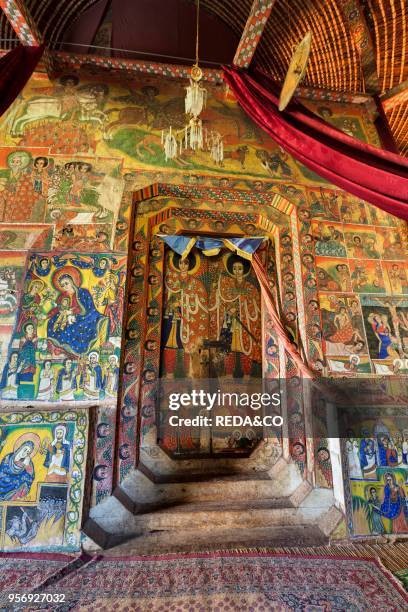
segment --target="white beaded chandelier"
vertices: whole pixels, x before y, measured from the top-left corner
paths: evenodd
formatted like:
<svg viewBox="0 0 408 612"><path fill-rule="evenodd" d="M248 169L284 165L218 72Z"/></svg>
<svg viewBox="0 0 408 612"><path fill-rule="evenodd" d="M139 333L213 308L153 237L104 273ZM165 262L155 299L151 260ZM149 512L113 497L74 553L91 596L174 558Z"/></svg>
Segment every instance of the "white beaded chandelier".
<svg viewBox="0 0 408 612"><path fill-rule="evenodd" d="M193 151L201 150L205 150L209 151L211 159L220 165L223 160L224 152L222 137L218 132L210 131L209 133L203 126L200 116L201 112L205 109L207 100L207 91L201 84L203 73L199 65L199 6L200 0L197 0L196 54L196 63L192 66L189 84L186 89L185 106L185 110L188 120L184 129L175 132L170 125L168 130L162 130L162 143L166 161L173 159L182 154L184 150L189 149Z"/></svg>

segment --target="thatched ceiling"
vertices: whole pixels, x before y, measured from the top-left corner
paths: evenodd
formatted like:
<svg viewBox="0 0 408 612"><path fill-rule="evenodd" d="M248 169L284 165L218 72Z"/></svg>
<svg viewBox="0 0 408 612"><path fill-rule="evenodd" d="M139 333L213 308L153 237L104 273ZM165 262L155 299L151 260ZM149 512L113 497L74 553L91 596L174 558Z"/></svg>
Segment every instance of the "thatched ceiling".
<svg viewBox="0 0 408 612"><path fill-rule="evenodd" d="M353 93L373 90L367 86L366 56L371 53L378 78L378 89L380 94L385 94L408 80L408 1L402 0L276 0L252 62L270 72L278 81L282 81L294 46L309 29L313 32L313 48L305 82L308 86ZM58 48L66 33L78 19L85 19L88 10L103 0L24 0L25 5L30 11L33 19L49 46ZM201 0L202 8L224 23L236 36L240 37L250 12L253 0ZM387 112L394 135L401 151L408 155L408 101L388 106ZM371 52L364 43L363 52L355 42L360 33L352 30L350 6L354 4L359 7L369 33ZM0 20L0 35L2 40L16 38L2 14ZM1 47L10 48L14 42L4 41ZM195 0L180 0L180 2L195 2ZM116 5L120 7L118 0L112 0ZM139 0L132 0L136 6Z"/></svg>

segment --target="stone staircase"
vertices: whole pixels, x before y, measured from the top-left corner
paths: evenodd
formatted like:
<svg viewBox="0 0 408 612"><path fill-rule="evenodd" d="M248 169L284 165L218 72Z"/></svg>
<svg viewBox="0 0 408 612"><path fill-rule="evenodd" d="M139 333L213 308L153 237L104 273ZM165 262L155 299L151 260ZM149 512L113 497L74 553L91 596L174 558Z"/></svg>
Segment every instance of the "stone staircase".
<svg viewBox="0 0 408 612"><path fill-rule="evenodd" d="M134 470L115 491L113 495L92 509L83 530L86 535L84 542L84 551L93 552L102 549L110 549L109 554L156 554L160 553L234 548L292 546L315 546L327 544L331 533L341 520L342 514L334 505L332 491L325 489L313 489L309 483L302 480L295 465L280 459L272 470L251 475L213 476L206 479L177 482L154 483L144 473Z"/></svg>

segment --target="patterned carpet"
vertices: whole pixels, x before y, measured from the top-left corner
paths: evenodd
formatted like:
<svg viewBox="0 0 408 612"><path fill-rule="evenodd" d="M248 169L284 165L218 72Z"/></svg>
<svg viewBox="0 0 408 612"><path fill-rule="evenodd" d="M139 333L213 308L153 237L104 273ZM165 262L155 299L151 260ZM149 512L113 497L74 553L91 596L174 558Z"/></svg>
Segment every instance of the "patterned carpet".
<svg viewBox="0 0 408 612"><path fill-rule="evenodd" d="M82 557L69 560L44 555L42 560L17 555L0 558L0 610L35 610L119 612L194 611L247 611L290 610L312 612L376 610L398 611L408 609L408 596L392 575L373 559L360 559L272 554L256 552L167 555L153 557ZM9 592L39 594L65 594L65 603L9 604Z"/></svg>

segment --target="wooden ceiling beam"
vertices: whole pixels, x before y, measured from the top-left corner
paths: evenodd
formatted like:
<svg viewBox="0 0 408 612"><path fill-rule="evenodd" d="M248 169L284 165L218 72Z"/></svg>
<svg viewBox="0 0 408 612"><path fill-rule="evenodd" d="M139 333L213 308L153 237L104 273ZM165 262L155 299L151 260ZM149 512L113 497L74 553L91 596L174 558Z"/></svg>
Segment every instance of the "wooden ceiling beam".
<svg viewBox="0 0 408 612"><path fill-rule="evenodd" d="M252 60L259 42L262 36L264 29L276 0L254 0L251 10L234 57L233 63L236 67L243 68L248 68Z"/></svg>
<svg viewBox="0 0 408 612"><path fill-rule="evenodd" d="M27 8L25 6L23 0L0 0L0 6L7 17L16 34L23 45L28 46L37 46L41 44L41 36L32 19Z"/></svg>
<svg viewBox="0 0 408 612"><path fill-rule="evenodd" d="M359 56L366 89L367 92L375 94L381 92L378 76L376 62L376 55L371 33L366 20L361 0L339 0L338 5L343 14L345 21L348 26L352 39Z"/></svg>

